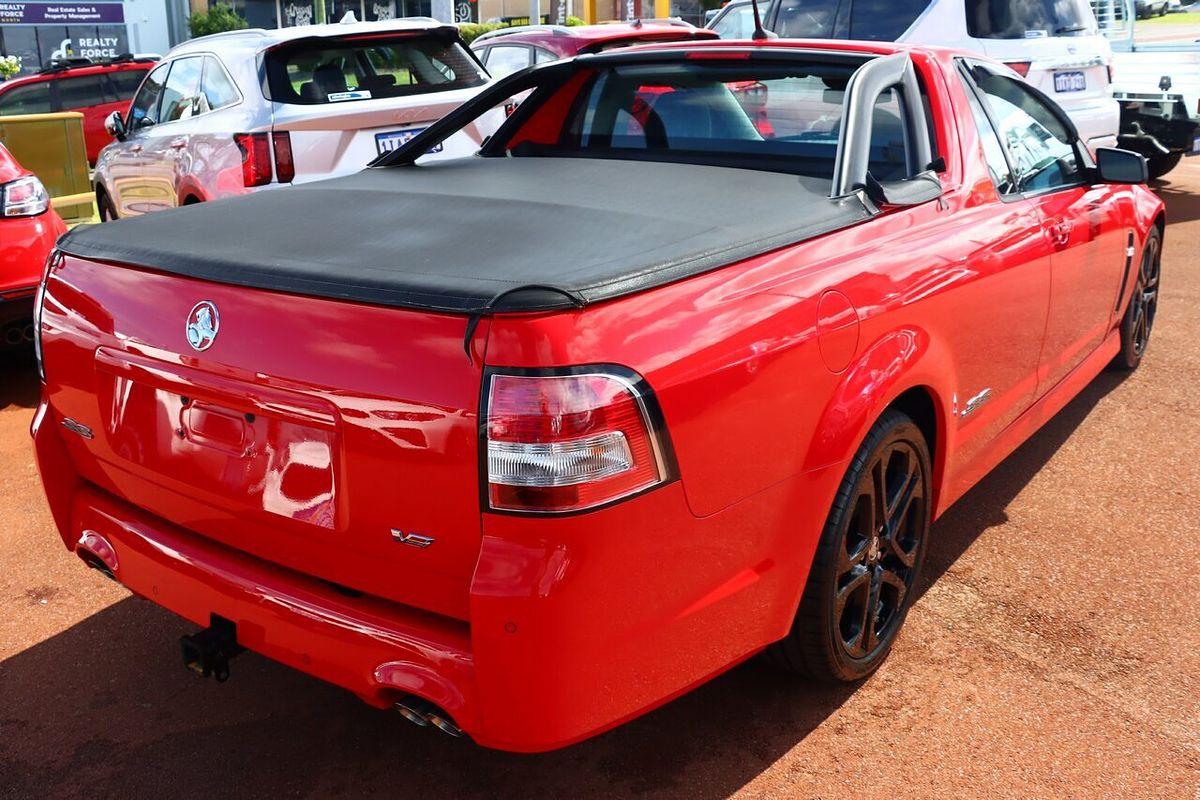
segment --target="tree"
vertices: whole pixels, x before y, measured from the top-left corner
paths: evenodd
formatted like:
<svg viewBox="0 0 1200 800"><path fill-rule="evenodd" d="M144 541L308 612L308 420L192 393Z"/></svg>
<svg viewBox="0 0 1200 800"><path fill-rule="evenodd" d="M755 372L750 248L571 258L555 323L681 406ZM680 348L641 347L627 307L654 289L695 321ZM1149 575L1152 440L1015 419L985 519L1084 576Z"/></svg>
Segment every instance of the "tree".
<svg viewBox="0 0 1200 800"><path fill-rule="evenodd" d="M197 37L222 32L248 28L248 23L228 5L223 3L217 3L206 12L197 12L192 14L188 21L188 26L193 37Z"/></svg>

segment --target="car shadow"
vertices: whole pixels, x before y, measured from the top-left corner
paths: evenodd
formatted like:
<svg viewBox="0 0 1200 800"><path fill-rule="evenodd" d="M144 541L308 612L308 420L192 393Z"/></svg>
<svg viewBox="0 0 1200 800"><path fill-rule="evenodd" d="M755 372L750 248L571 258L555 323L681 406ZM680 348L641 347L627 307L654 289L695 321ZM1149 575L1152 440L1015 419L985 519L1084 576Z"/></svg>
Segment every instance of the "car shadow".
<svg viewBox="0 0 1200 800"><path fill-rule="evenodd" d="M814 685L789 677L756 658L657 710L596 738L557 752L526 757L490 751L404 722L399 716L366 707L340 690L251 653L236 659L228 684L200 680L182 670L176 639L190 627L151 603L128 597L0 663L0 725L10 733L0 739L0 783L15 796L223 796L432 796L509 798L570 796L577 800L631 796L685 796L701 800L723 798L745 786L804 739L846 701L859 687ZM983 531L1006 520L1005 508L1122 377L1106 372L953 507L935 526L920 592L934 584ZM80 592L101 578L73 564ZM25 593L31 615L42 598L31 590Z"/></svg>
<svg viewBox="0 0 1200 800"><path fill-rule="evenodd" d="M1166 206L1167 221L1171 224L1187 222L1200 219L1200 195L1194 191L1194 181L1184 182L1181 177L1173 181L1171 172L1162 178L1152 181L1149 185L1152 190L1162 198Z"/></svg>
<svg viewBox="0 0 1200 800"><path fill-rule="evenodd" d="M0 410L14 405L25 408L36 408L40 392L35 358L31 346L18 349L10 349L0 350Z"/></svg>

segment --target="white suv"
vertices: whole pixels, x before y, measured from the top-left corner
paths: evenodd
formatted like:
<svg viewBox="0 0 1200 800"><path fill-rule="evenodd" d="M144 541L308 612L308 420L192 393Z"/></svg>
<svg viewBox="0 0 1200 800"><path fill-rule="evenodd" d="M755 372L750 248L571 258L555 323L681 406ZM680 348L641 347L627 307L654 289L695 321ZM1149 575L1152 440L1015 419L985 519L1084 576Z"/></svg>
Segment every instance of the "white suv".
<svg viewBox="0 0 1200 800"><path fill-rule="evenodd" d="M784 38L820 38L892 41L953 47L977 52L1009 65L1066 110L1088 147L1115 146L1119 122L1119 108L1111 93L1112 48L1099 30L1088 0L874 0L772 0L764 21L766 27Z"/></svg>
<svg viewBox="0 0 1200 800"><path fill-rule="evenodd" d="M395 148L481 90L491 78L461 40L456 28L423 18L384 22L337 24L270 30L252 29L198 38L174 48L144 79L125 116L115 113L108 124L118 141L101 151L93 178L102 219L128 216L269 188L356 172L380 154ZM470 154L503 122L503 109L452 140L428 158L457 157Z"/></svg>

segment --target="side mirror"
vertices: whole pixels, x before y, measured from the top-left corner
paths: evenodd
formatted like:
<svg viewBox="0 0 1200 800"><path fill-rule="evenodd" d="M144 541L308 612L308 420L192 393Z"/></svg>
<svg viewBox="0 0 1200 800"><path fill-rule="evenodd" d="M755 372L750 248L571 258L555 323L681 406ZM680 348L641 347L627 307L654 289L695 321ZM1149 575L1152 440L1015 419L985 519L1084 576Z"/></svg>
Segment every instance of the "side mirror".
<svg viewBox="0 0 1200 800"><path fill-rule="evenodd" d="M124 141L127 135L127 131L123 117L119 111L114 111L105 119L104 126L105 130L112 136L119 141Z"/></svg>
<svg viewBox="0 0 1200 800"><path fill-rule="evenodd" d="M1146 160L1143 156L1133 151L1116 148L1101 147L1096 149L1096 157L1097 171L1100 181L1105 183L1128 184L1142 184L1148 181L1148 172Z"/></svg>

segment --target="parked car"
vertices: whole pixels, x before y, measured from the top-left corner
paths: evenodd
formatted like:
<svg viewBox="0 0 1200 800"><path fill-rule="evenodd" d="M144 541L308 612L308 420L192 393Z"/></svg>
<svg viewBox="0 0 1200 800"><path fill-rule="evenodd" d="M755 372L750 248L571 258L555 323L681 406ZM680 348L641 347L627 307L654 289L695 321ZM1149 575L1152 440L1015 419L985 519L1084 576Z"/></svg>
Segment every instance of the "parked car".
<svg viewBox="0 0 1200 800"><path fill-rule="evenodd" d="M1138 42L1135 37L1134 0L1093 0L1093 7L1102 32L1111 42L1114 52L1114 73L1113 94L1120 107L1119 146L1142 153L1147 159L1150 178L1159 178L1173 170L1183 158L1200 152L1200 43L1184 41Z"/></svg>
<svg viewBox="0 0 1200 800"><path fill-rule="evenodd" d="M1087 0L1019 3L1008 0L908 0L904 2L881 2L865 0L770 0L765 26L782 37L853 39L900 42L960 48L1002 61L1058 103L1067 112L1089 148L1116 145L1120 113L1116 102L1111 96L1112 47L1100 32Z"/></svg>
<svg viewBox="0 0 1200 800"><path fill-rule="evenodd" d="M859 681L882 664L913 602L932 521L1110 364L1131 370L1144 358L1156 312L1164 206L1145 186L1145 160L1131 152L1100 147L1094 159L1059 106L1000 64L959 51L872 43L775 41L654 44L542 64L499 81L358 175L74 231L63 239L41 303L43 393L32 428L39 467L63 543L89 565L204 629L184 639L185 663L198 673L228 678L230 656L245 647L347 688L370 703L490 747L529 752L559 747L620 724L764 650L779 665L827 680ZM472 158L421 164L420 157L522 91L531 94ZM729 86L764 83L774 137L761 135Z"/></svg>
<svg viewBox="0 0 1200 800"><path fill-rule="evenodd" d="M635 44L717 38L711 31L691 26L638 21L631 23L617 23L577 26L533 25L510 27L484 33L472 42L471 47L492 76L500 78L535 64L544 63L587 53L596 53L615 48Z"/></svg>
<svg viewBox="0 0 1200 800"><path fill-rule="evenodd" d="M490 78L458 36L457 28L419 17L374 23L343 23L272 30L252 29L195 38L171 50L149 75L124 116L114 114L109 123L119 142L105 149L96 167L94 181L101 218L107 220L355 172L376 156L398 146L484 87ZM445 144L429 156L434 159L469 154L503 119L502 111Z"/></svg>
<svg viewBox="0 0 1200 800"><path fill-rule="evenodd" d="M755 28L754 21L754 12L752 0L730 0L714 14L711 20L706 21L706 27L717 33L720 38L736 40L751 38ZM768 3L764 0L760 5L760 17L765 15Z"/></svg>
<svg viewBox="0 0 1200 800"><path fill-rule="evenodd" d="M156 59L152 57L137 57L129 55L108 61L92 61L83 57L55 63L35 75L0 82L0 115L32 114L71 111L82 113L87 157L90 164L95 164L101 149L114 139L105 128L105 120L115 111L125 108Z"/></svg>
<svg viewBox="0 0 1200 800"><path fill-rule="evenodd" d="M33 301L43 269L57 239L66 229L58 214L51 208L49 196L39 179L21 166L0 142L0 275L0 350L29 345L33 339Z"/></svg>
<svg viewBox="0 0 1200 800"><path fill-rule="evenodd" d="M1165 16L1170 9L1169 0L1134 0L1136 17L1139 19L1149 19L1155 16Z"/></svg>

